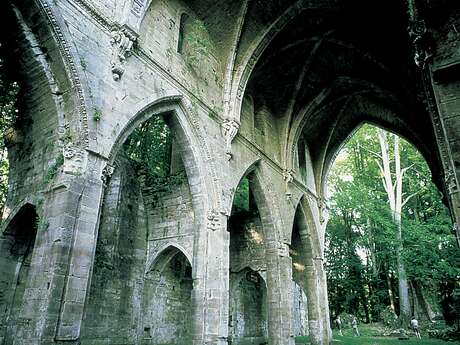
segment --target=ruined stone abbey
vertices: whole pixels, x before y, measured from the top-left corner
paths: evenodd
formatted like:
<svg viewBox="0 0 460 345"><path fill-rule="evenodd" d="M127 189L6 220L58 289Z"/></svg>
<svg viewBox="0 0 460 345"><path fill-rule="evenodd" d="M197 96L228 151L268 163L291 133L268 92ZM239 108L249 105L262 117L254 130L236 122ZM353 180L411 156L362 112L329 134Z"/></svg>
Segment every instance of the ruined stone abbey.
<svg viewBox="0 0 460 345"><path fill-rule="evenodd" d="M20 126L9 133L6 139L10 164L8 196L1 225L0 278L0 345L74 344L89 345L196 345L251 344L294 345L294 336L310 334L312 344L330 344L331 333L323 255L328 212L325 187L328 171L343 143L365 121L397 133L411 141L425 157L456 223L460 220L460 12L457 0L42 0L4 0L0 6L3 28L0 40L9 71L20 84ZM124 143L137 128L154 117L162 117L172 132L171 171L184 173L184 177L160 190L153 188L124 153ZM244 189L250 201L245 212L235 212L235 194Z"/></svg>

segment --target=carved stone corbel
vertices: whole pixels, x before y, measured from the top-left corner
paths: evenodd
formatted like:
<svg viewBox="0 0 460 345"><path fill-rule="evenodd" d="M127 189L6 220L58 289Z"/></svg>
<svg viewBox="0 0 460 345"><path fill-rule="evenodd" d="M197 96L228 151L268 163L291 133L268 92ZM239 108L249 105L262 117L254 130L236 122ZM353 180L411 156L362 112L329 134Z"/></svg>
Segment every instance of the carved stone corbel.
<svg viewBox="0 0 460 345"><path fill-rule="evenodd" d="M428 61L433 57L432 50L428 41L428 32L425 21L416 19L410 21L408 29L409 36L412 40L414 52L414 61L417 66L423 69Z"/></svg>
<svg viewBox="0 0 460 345"><path fill-rule="evenodd" d="M63 158L64 156L63 171L64 173L75 174L81 174L85 169L87 161L87 157L86 150L78 147L71 144L67 144L62 150Z"/></svg>
<svg viewBox="0 0 460 345"><path fill-rule="evenodd" d="M286 184L286 193L285 191L286 200L290 202L292 201L292 193L289 189L289 184L293 182L294 178L294 173L292 169L283 169L282 175L284 180Z"/></svg>
<svg viewBox="0 0 460 345"><path fill-rule="evenodd" d="M319 216L319 220L322 225L325 221L324 212L326 208L326 203L324 199L325 198L319 197L317 202L318 204Z"/></svg>
<svg viewBox="0 0 460 345"><path fill-rule="evenodd" d="M280 242L279 241L277 249L278 255L278 256L283 257L289 257L289 247L286 243Z"/></svg>
<svg viewBox="0 0 460 345"><path fill-rule="evenodd" d="M226 152L228 160L232 160L232 154L231 145L238 132L240 125L236 120L227 118L223 121L222 126L222 134L226 142Z"/></svg>
<svg viewBox="0 0 460 345"><path fill-rule="evenodd" d="M221 225L221 219L222 215L217 211L213 209L209 211L207 217L207 229L213 231L215 231L219 229Z"/></svg>
<svg viewBox="0 0 460 345"><path fill-rule="evenodd" d="M103 183L105 187L108 183L108 182L113 174L115 169L115 167L109 164L108 164L102 169L101 179L103 182Z"/></svg>
<svg viewBox="0 0 460 345"><path fill-rule="evenodd" d="M292 169L284 169L283 172L283 179L286 183L290 183L293 182L294 178L294 173Z"/></svg>
<svg viewBox="0 0 460 345"><path fill-rule="evenodd" d="M112 57L111 62L111 70L115 81L119 81L125 70L124 65L127 59L132 55L134 44L136 43L138 35L128 27L124 26L125 27L117 28L113 29L111 33L111 38L110 42L113 47Z"/></svg>

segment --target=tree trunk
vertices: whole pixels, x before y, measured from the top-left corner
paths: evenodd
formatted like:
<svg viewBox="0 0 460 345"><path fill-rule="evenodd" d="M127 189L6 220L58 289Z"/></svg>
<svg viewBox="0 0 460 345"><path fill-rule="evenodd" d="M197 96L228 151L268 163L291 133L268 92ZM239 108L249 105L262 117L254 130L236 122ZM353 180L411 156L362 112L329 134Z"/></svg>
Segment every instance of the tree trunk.
<svg viewBox="0 0 460 345"><path fill-rule="evenodd" d="M397 228L397 239L398 243L397 254L398 278L399 307L400 311L399 317L400 321L400 325L404 328L409 325L411 310L409 295L409 286L406 272L402 257L403 246L402 243L401 218L401 214L397 213L394 217Z"/></svg>
<svg viewBox="0 0 460 345"><path fill-rule="evenodd" d="M390 274L388 267L386 267L385 271L385 275L387 283L388 293L390 302L390 306L393 312L396 314L395 304L392 286Z"/></svg>
<svg viewBox="0 0 460 345"><path fill-rule="evenodd" d="M418 302L420 306L428 320L433 321L435 317L435 313L431 305L425 295L424 290L422 286L419 282L415 280L413 283L415 295Z"/></svg>
<svg viewBox="0 0 460 345"><path fill-rule="evenodd" d="M409 281L410 293L412 309L412 315L418 320L420 320L421 316L421 309L417 296L414 285L414 281Z"/></svg>
<svg viewBox="0 0 460 345"><path fill-rule="evenodd" d="M402 257L403 247L401 214L403 205L407 200L403 202L402 197L402 187L403 177L407 168L402 169L401 166L399 148L399 137L394 135L395 180L393 185L392 173L390 163L390 153L388 140L386 132L379 128L378 134L381 151L382 164L380 167L382 174L382 182L387 194L392 216L396 229L396 236L397 244L396 253L398 276L398 285L400 314L399 315L400 325L404 328L409 324L411 309L409 295L409 288L406 271Z"/></svg>

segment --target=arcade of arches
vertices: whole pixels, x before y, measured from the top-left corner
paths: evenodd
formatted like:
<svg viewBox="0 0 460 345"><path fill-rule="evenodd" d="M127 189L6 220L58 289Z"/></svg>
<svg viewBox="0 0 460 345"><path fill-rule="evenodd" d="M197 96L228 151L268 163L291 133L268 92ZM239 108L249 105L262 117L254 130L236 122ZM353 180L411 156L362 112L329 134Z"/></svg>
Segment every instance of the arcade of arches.
<svg viewBox="0 0 460 345"><path fill-rule="evenodd" d="M75 344L198 345L249 344L294 345L294 336L309 334L313 344L330 344L331 338L325 271L323 267L324 235L328 217L324 196L327 171L344 141L363 122L373 123L403 136L422 152L456 224L460 221L460 49L460 11L456 0L358 1L334 0L58 0L8 0L1 3L1 18L8 29L0 32L1 52L8 79L19 82L18 117L6 140L10 165L8 194L1 224L0 251L0 345ZM149 120L162 117L172 138L167 163L170 176L162 186L152 185L125 148L133 134Z"/></svg>

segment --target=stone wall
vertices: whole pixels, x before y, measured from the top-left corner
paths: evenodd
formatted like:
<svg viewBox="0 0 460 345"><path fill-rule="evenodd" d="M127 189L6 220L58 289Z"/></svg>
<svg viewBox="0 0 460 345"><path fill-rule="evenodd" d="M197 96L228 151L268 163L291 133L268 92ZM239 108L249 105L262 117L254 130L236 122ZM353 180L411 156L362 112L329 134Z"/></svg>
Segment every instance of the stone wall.
<svg viewBox="0 0 460 345"><path fill-rule="evenodd" d="M222 68L215 56L215 44L205 27L203 19L198 16L188 2L179 0L154 0L150 6L142 23L140 31L139 44L144 52L151 58L160 62L165 70L196 95L207 98L212 104L212 110L217 112L221 109L218 91L222 84ZM183 14L187 14L187 20L184 26L184 48L182 53L178 52L178 43L181 18Z"/></svg>
<svg viewBox="0 0 460 345"><path fill-rule="evenodd" d="M154 260L166 249L172 245L180 249L190 262L193 255L193 243L195 231L195 216L192 193L189 183L189 178L187 175L181 155L180 143L175 139L172 145L171 164L171 173L173 177L168 184L154 187L148 185L148 182L143 181L143 190L148 226L148 260L146 270L148 271L153 269L152 265Z"/></svg>
<svg viewBox="0 0 460 345"><path fill-rule="evenodd" d="M434 93L433 113L441 116L429 119L425 109L430 97L422 94L413 77L420 72L404 64L412 58L403 54L412 50L401 33L408 27L404 21L390 26L377 20L353 20L355 2L315 2L295 1L123 0L36 0L25 2L12 0L23 17L8 20L9 54L14 59L23 82L23 133L10 143L11 173L7 210L15 214L24 199L43 200L36 208L45 225L37 234L23 306L27 319L17 332L16 345L51 344L60 341L88 344L123 344L171 342L167 335L176 334L195 345L228 343L231 285L239 286L236 305L248 305L255 324L263 324L263 310L258 309L262 282L266 283L267 333L273 345L294 344L293 333L300 333L305 321L302 315L304 296L291 286L292 278L307 291L310 334L314 344L328 344L330 337L325 278L322 259L327 216L324 205L324 188L328 166L339 146L358 124L369 119L413 139L430 158L436 171L438 150L442 156L444 176L454 205L453 212L458 211L459 136L457 132L459 88L453 72L444 80L441 72L456 66L458 13L453 11L436 28L437 55L425 70L428 91ZM188 177L162 191L146 186L118 152L129 133L151 116L168 115L177 140L177 148ZM249 173L257 185L254 191L261 217L242 219L236 230L230 221L233 196L242 177ZM303 208L302 241L291 241L299 202ZM184 50L177 52L182 14L188 14L188 24L183 26ZM250 268L261 277L255 281L236 278ZM187 317L174 322L174 314L187 313L192 308L191 327ZM383 0L379 4L391 14L398 9ZM155 308L164 311L149 319L142 318L143 309L152 315ZM362 23L369 35L355 35ZM431 141L431 123L436 131L436 144ZM299 157L299 143L305 143L305 154ZM249 339L257 330L245 327ZM114 175L110 178L112 165L118 160ZM245 320L242 313L231 320ZM305 266L306 270L297 269L293 263ZM395 55L394 46L403 47Z"/></svg>
<svg viewBox="0 0 460 345"><path fill-rule="evenodd" d="M293 281L292 283L293 297L293 330L295 336L304 336L309 334L308 326L308 301L305 293L299 285Z"/></svg>

